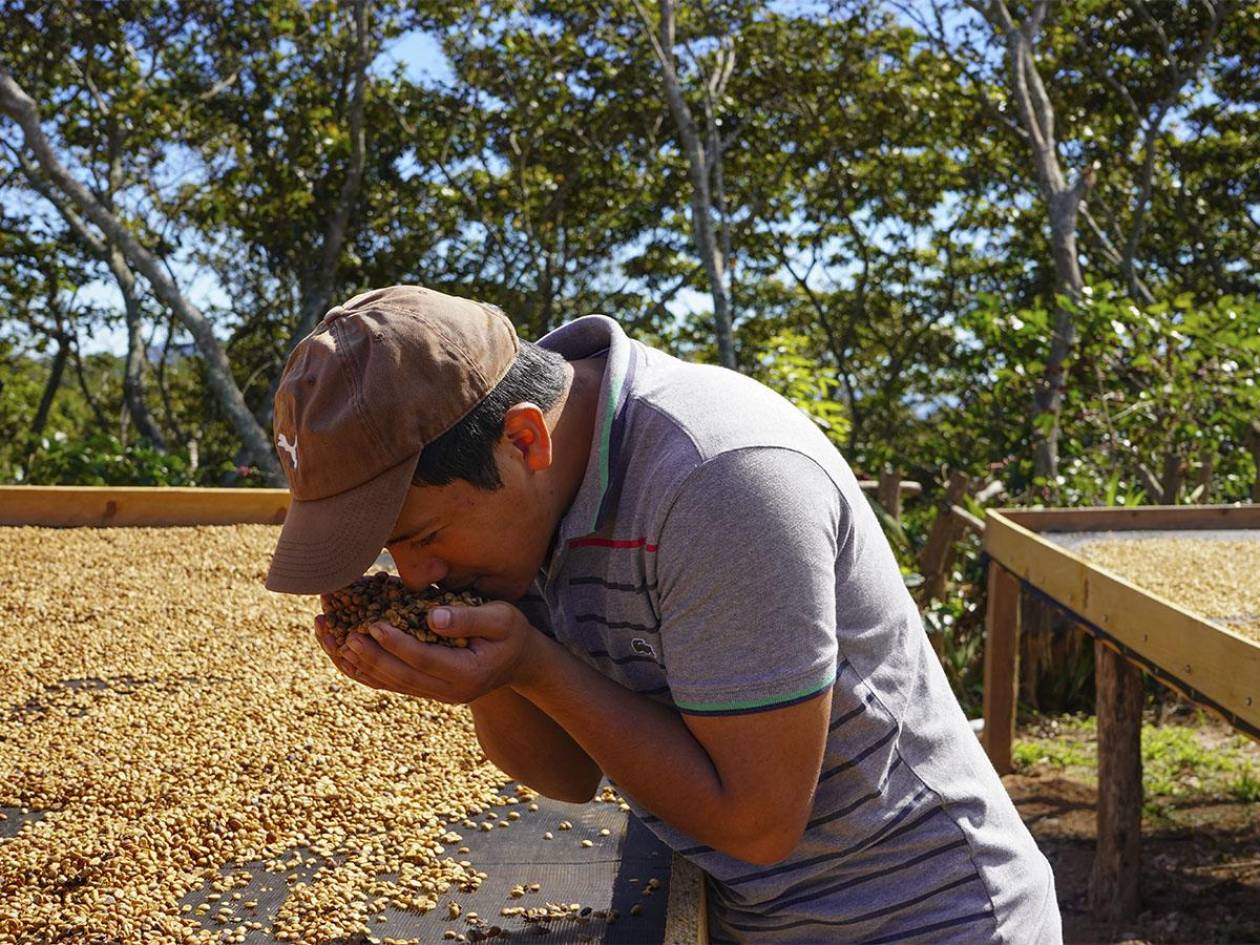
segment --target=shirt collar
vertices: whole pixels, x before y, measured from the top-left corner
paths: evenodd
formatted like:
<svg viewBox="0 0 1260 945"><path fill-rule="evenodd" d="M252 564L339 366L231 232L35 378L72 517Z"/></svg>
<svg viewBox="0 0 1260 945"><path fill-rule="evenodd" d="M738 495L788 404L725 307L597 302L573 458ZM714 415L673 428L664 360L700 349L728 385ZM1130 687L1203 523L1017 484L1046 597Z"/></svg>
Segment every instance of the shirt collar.
<svg viewBox="0 0 1260 945"><path fill-rule="evenodd" d="M626 420L626 408L638 358L634 343L614 319L601 315L582 316L554 330L538 341L539 346L558 352L571 361L594 356L606 350L607 357L598 400L590 454L582 482L572 504L561 520L558 539L561 548L570 539L597 531L606 520L620 491L622 450Z"/></svg>

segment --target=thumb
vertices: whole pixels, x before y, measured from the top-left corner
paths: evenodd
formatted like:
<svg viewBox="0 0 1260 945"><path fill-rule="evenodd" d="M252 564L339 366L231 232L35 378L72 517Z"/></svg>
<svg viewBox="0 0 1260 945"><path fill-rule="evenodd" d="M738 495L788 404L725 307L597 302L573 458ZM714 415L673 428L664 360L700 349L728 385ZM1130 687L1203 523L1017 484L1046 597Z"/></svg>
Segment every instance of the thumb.
<svg viewBox="0 0 1260 945"><path fill-rule="evenodd" d="M464 622L456 611L466 609L462 607L441 606L433 608L427 611L425 615L426 623L430 631L440 636L449 638L465 636L468 631L462 626Z"/></svg>
<svg viewBox="0 0 1260 945"><path fill-rule="evenodd" d="M463 605L446 605L429 610L426 616L427 624L435 634L445 637L479 637L491 639L499 639L506 635L506 616L512 609L502 606L498 601L479 606Z"/></svg>

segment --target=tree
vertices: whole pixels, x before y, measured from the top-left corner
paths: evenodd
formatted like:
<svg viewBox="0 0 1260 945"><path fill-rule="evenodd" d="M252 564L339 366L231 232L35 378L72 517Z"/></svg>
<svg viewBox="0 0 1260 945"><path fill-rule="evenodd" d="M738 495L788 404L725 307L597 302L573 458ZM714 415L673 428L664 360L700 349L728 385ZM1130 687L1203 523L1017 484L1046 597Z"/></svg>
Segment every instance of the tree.
<svg viewBox="0 0 1260 945"><path fill-rule="evenodd" d="M66 196L50 185L27 157L19 152L17 157L32 187L56 209L77 239L83 242L94 256L105 262L115 280L123 299L127 332L127 348L123 384L125 405L131 419L142 437L159 450L166 450L165 439L146 402L144 372L146 354L143 333L144 322L136 279L122 252L117 246L102 239L73 208ZM116 147L111 156L110 183L114 186L121 177L120 158ZM112 193L102 195L108 207ZM111 141L117 141L116 135L111 135Z"/></svg>
<svg viewBox="0 0 1260 945"><path fill-rule="evenodd" d="M739 36L744 66L733 75L728 93L738 114L757 117L740 122L740 134L728 153L731 204L743 262L745 308L757 315L740 324L741 351L760 352L762 341L785 329L806 334L820 368L832 372L850 422L845 448L851 461L875 469L890 461L905 463L914 455L915 412L964 386L946 372L955 343L955 315L981 275L997 279L1009 272L1010 262L981 261L969 241L967 215L980 196L966 157L986 151L984 140L944 149L938 142L960 140L974 117L956 91L956 70L945 56L918 48L916 33L872 4L853 3L830 21L783 15L761 16Z"/></svg>
<svg viewBox="0 0 1260 945"><path fill-rule="evenodd" d="M112 242L119 246L129 262L148 279L158 297L175 312L192 335L206 360L209 382L256 463L268 470L271 479L280 485L284 477L267 436L249 411L232 376L231 366L210 322L200 310L184 296L154 254L142 245L118 217L104 206L83 184L72 176L57 157L40 125L36 105L6 70L0 69L0 110L20 126L27 146L45 175Z"/></svg>
<svg viewBox="0 0 1260 945"><path fill-rule="evenodd" d="M372 103L382 82L369 73L384 36L398 32L397 12L387 5L360 0L346 5L285 1L244 7L194 6L189 29L162 54L176 92L188 105L179 136L195 153L204 177L187 184L168 212L201 235L203 260L217 269L227 269L243 303L256 316L244 319L231 342L251 375L268 381L255 411L261 423L270 425L276 390L286 358L329 308L347 275L346 263L357 232L368 222L363 191L369 163L401 150L401 136L388 115ZM235 244L227 254L215 252L226 230ZM248 249L244 261L235 249L242 244ZM261 260L262 273L250 263Z"/></svg>
<svg viewBox="0 0 1260 945"><path fill-rule="evenodd" d="M1056 305L1050 349L1034 398L1039 437L1035 449L1035 474L1049 480L1057 473L1059 455L1060 415L1064 398L1066 362L1077 337L1072 308L1081 302L1085 285L1078 256L1077 233L1079 211L1093 180L1093 167L1082 168L1069 180L1060 161L1055 112L1036 62L1035 45L1049 10L1049 0L1036 0L1027 16L1017 24L1003 0L975 0L970 4L984 16L1005 48L1011 94L1048 213L1056 292L1071 303Z"/></svg>
<svg viewBox="0 0 1260 945"><path fill-rule="evenodd" d="M716 335L719 363L734 370L737 366L732 331L732 318L727 270L730 257L729 231L724 222L714 225L715 214L722 220L726 203L722 164L723 149L730 143L722 138L717 112L735 65L735 44L733 36L720 28L710 70L702 76L705 129L702 136L685 95L675 56L677 18L672 0L660 0L660 19L655 28L647 12L638 1L633 0L660 67L664 93L686 157L691 187L691 223L696 249L707 277L714 308L714 330Z"/></svg>
<svg viewBox="0 0 1260 945"><path fill-rule="evenodd" d="M1105 262L1119 269L1124 282L1138 299L1149 303L1156 297L1138 274L1138 255L1156 185L1156 147L1169 115L1183 106L1211 53L1232 5L1223 1L1206 3L1175 31L1165 29L1158 19L1180 16L1171 5L1155 14L1142 2L1138 17L1114 16L1096 6L1058 10L1062 25L1051 19L1049 0L1033 0L1021 20L1003 0L965 0L964 4L933 3L930 18L903 3L897 6L935 46L947 51L965 66L981 107L1022 141L1031 173L1012 168L1033 180L1045 210L1054 280L1046 287L1056 301L1048 354L1042 359L1033 397L1036 437L1034 471L1043 481L1052 481L1058 469L1061 419L1069 360L1078 335L1074 314L1084 300L1085 282L1079 243L1080 223L1086 221L1098 247L1090 262L1097 268ZM1124 231L1115 213L1108 212L1108 223L1100 226L1086 203L1102 168L1107 169L1105 190L1122 193L1129 204ZM989 75L983 39L963 17L966 10L976 11L1002 53L1003 75ZM992 88L1002 83L1015 118L1007 116L1004 102L993 103ZM1136 146L1143 157L1123 174L1114 173ZM1165 67L1142 68L1144 62L1163 62ZM1069 175L1064 161L1079 168Z"/></svg>

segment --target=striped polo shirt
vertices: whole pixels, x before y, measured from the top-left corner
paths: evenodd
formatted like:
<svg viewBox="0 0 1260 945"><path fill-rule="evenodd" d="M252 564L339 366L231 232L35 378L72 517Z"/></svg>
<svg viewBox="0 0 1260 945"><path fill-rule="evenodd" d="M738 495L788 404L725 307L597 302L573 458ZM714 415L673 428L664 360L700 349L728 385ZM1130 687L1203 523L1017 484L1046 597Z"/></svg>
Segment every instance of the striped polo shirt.
<svg viewBox="0 0 1260 945"><path fill-rule="evenodd" d="M540 343L571 360L607 355L590 457L579 491L561 523L546 567L519 606L533 623L591 666L637 693L695 715L732 715L784 707L832 689L830 730L807 829L791 855L773 866L749 864L703 845L627 799L634 811L665 843L700 866L709 877L709 927L712 942L862 942L1059 943L1062 935L1052 873L966 721L931 646L886 539L845 460L805 415L765 386L724 368L688 363L628 338L613 319L587 315L548 334Z"/></svg>

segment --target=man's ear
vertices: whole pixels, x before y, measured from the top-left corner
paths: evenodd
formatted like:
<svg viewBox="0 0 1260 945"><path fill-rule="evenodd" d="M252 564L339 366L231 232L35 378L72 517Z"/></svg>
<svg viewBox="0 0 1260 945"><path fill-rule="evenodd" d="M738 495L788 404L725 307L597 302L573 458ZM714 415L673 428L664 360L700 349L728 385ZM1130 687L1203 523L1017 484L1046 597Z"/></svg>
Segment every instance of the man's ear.
<svg viewBox="0 0 1260 945"><path fill-rule="evenodd" d="M543 412L536 404L523 402L512 406L505 412L503 438L506 443L519 453L530 471L541 471L552 465L552 440Z"/></svg>

